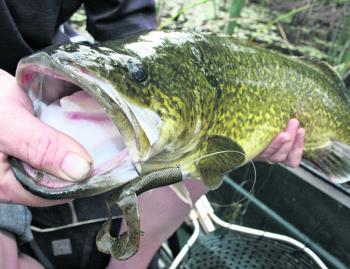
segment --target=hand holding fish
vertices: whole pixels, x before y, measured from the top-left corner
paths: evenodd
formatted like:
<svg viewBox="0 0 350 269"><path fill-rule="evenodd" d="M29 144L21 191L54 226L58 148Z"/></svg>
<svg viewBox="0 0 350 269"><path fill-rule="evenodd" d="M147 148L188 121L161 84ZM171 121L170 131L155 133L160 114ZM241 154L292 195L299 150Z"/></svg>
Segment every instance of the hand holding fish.
<svg viewBox="0 0 350 269"><path fill-rule="evenodd" d="M35 196L26 191L15 178L11 170L7 159L8 155L17 157L40 169L47 171L68 181L76 181L83 180L90 172L91 161L89 156L83 148L71 138L42 123L42 122L33 116L32 105L26 94L17 86L15 78L6 72L0 69L0 83L1 87L0 94L0 196L0 202L7 202L41 206L57 204L63 201L49 201Z"/></svg>
<svg viewBox="0 0 350 269"><path fill-rule="evenodd" d="M284 132L278 134L275 138L270 144L263 152L259 154L256 160L272 162L280 162L285 164L291 167L296 167L300 164L302 156L304 145L304 138L305 130L299 127L299 122L295 119L291 119L288 124Z"/></svg>

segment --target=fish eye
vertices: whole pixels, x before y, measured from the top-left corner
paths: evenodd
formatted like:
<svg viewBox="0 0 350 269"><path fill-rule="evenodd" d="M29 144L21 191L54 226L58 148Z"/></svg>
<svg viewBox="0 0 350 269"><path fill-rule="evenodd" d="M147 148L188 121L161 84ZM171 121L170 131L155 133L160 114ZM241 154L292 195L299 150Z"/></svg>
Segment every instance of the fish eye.
<svg viewBox="0 0 350 269"><path fill-rule="evenodd" d="M146 80L147 76L147 71L144 65L139 63L135 63L137 64L132 64L130 67L130 74L133 79L139 82L142 82Z"/></svg>

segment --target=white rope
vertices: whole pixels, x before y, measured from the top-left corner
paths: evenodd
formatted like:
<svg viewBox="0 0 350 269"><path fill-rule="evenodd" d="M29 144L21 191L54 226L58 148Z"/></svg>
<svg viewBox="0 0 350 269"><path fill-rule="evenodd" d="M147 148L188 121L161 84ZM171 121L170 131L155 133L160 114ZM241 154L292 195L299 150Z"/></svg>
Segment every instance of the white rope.
<svg viewBox="0 0 350 269"><path fill-rule="evenodd" d="M169 268L170 269L175 269L179 266L181 262L184 258L192 245L194 244L198 237L200 232L200 226L198 220L198 216L195 210L191 210L190 215L191 220L194 227L194 230L192 235L178 254L174 260Z"/></svg>

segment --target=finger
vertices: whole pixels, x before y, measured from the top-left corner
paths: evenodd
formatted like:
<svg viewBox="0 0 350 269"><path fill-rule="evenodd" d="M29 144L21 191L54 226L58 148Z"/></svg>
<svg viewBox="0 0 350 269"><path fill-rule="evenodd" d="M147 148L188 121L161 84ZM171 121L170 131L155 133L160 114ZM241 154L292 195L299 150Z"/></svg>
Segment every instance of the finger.
<svg viewBox="0 0 350 269"><path fill-rule="evenodd" d="M24 108L11 103L11 109L7 109L5 105L0 108L0 151L8 155L14 156L24 161L34 167L38 169L44 170L58 177L68 181L77 181L85 179L89 175L92 165L91 159L83 147L77 142L68 136L46 125L36 118Z"/></svg>
<svg viewBox="0 0 350 269"><path fill-rule="evenodd" d="M269 160L273 162L284 162L287 158L287 157L293 146L294 142L297 132L299 126L299 122L297 120L293 119L291 120L290 120L286 129L284 133L285 133L285 138L286 138L284 142L280 147L274 154L269 157Z"/></svg>
<svg viewBox="0 0 350 269"><path fill-rule="evenodd" d="M296 167L300 164L304 147L304 141L305 131L303 128L299 128L297 132L295 140L292 148L288 155L287 160L286 158L285 164L290 166L292 167Z"/></svg>
<svg viewBox="0 0 350 269"><path fill-rule="evenodd" d="M12 172L9 164L7 161L7 155L0 153L0 173L1 177L0 184L0 203L11 203L22 204L32 206L49 206L64 203L69 200L48 200L35 196L29 192L25 190L15 178Z"/></svg>
<svg viewBox="0 0 350 269"><path fill-rule="evenodd" d="M267 160L278 151L283 144L284 143L288 140L288 134L284 133L279 133L274 139L268 146L257 158L259 160Z"/></svg>

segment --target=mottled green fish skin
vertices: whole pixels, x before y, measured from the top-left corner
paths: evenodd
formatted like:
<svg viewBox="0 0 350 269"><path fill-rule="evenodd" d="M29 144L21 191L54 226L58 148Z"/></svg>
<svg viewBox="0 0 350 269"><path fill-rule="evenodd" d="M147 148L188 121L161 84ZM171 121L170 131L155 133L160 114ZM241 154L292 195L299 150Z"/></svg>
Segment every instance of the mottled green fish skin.
<svg viewBox="0 0 350 269"><path fill-rule="evenodd" d="M162 120L159 141L150 149L144 134L139 135L137 145L140 151L144 171L176 164L194 170L189 164L201 156L215 152L215 141L233 141L229 149L237 149L245 154L245 158L233 161L232 168L240 166L258 155L286 125L290 118L297 118L305 129L305 156L312 155L312 151L327 144L333 139L346 144L350 144L349 100L338 77L327 65L314 63L301 59L287 56L232 38L208 34L154 31L131 37L123 40L94 45L66 44L49 53L58 63L81 67L100 79L109 83L130 102L156 112ZM130 129L128 136L133 136L126 119L115 115L114 119L119 129ZM211 137L214 145L208 151L208 142ZM216 151L225 149L225 142L223 143ZM102 106L115 105L109 101ZM221 170L227 170L227 163ZM220 166L219 161L213 164Z"/></svg>

